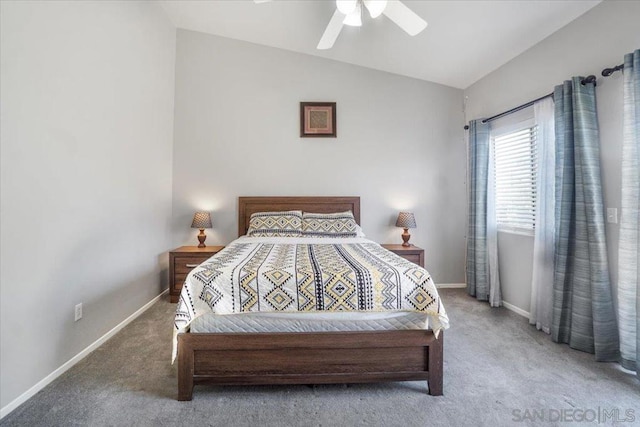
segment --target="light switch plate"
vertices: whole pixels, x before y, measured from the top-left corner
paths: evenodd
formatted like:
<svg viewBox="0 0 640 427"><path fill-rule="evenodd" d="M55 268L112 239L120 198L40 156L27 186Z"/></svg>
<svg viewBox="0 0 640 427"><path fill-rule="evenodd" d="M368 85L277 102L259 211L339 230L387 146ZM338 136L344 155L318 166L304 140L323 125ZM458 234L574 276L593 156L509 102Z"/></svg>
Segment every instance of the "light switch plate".
<svg viewBox="0 0 640 427"><path fill-rule="evenodd" d="M607 208L607 222L610 223L618 223L618 217L617 208Z"/></svg>

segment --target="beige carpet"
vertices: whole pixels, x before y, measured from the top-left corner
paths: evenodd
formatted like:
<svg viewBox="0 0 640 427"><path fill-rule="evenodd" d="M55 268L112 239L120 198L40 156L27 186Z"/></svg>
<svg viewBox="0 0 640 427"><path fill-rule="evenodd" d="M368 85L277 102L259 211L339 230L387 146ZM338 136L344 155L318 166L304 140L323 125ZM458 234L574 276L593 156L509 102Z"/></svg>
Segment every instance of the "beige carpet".
<svg viewBox="0 0 640 427"><path fill-rule="evenodd" d="M444 397L428 396L425 382L387 383L359 385L210 387L195 386L193 402L175 401L177 391L176 368L170 364L173 305L166 299L159 302L113 338L0 422L1 426L177 426L182 425L205 426L453 426L554 425L569 418L598 416L602 425L611 425L614 414L618 421L629 420L632 413L636 425L640 425L640 382L630 373L621 370L616 363L594 363L593 356L551 342L546 335L529 326L527 320L502 308L494 309L468 296L461 289L445 289L440 291L453 326L446 332L444 376ZM617 425L631 425L635 423L624 422ZM586 425L598 425L596 420Z"/></svg>

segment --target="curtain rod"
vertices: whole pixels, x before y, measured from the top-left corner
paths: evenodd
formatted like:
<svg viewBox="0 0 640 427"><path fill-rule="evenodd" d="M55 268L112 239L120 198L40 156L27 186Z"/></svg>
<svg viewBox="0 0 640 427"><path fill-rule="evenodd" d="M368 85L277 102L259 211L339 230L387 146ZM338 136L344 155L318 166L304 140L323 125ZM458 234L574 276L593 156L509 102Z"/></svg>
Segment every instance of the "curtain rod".
<svg viewBox="0 0 640 427"><path fill-rule="evenodd" d="M607 77L611 76L614 72L621 70L624 68L624 64L620 64L612 68L607 68L603 69L601 73L603 77Z"/></svg>
<svg viewBox="0 0 640 427"><path fill-rule="evenodd" d="M523 109L531 106L537 102L544 99L549 97L553 97L553 93L548 94L528 102L518 106L511 109L488 118L482 120L482 123L487 123L507 115L514 113ZM596 78L594 75L590 75L582 80L581 83L583 85L596 82ZM464 129L468 131L469 126L465 124Z"/></svg>

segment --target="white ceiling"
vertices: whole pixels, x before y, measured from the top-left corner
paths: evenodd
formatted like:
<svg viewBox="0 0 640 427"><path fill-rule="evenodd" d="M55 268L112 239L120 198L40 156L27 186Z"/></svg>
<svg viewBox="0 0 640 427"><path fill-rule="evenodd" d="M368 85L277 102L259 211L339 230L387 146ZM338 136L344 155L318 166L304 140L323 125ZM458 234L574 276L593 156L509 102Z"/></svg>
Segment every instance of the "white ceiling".
<svg viewBox="0 0 640 427"><path fill-rule="evenodd" d="M279 0L258 4L250 0L216 0L182 1L161 1L162 6L177 27L246 41L354 64L464 89L537 43L598 4L601 0L572 0L424 1L402 1L429 23L426 30L414 37L409 36L385 16L372 19L363 12L363 26L358 28L345 25L332 50L317 50L316 46L335 9L334 0Z"/></svg>

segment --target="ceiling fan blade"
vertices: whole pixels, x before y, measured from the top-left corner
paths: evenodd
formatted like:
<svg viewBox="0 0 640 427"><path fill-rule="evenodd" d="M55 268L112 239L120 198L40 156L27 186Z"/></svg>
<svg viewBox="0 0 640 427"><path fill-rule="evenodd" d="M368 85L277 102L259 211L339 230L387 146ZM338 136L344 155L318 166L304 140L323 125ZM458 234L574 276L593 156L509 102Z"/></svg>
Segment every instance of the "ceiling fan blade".
<svg viewBox="0 0 640 427"><path fill-rule="evenodd" d="M329 49L333 46L341 31L343 26L344 15L340 11L336 10L333 15L324 32L322 36L320 41L317 46L317 49L322 50Z"/></svg>
<svg viewBox="0 0 640 427"><path fill-rule="evenodd" d="M398 0L389 0L385 8L382 13L385 15L411 36L415 36L427 27L427 22L401 2Z"/></svg>

